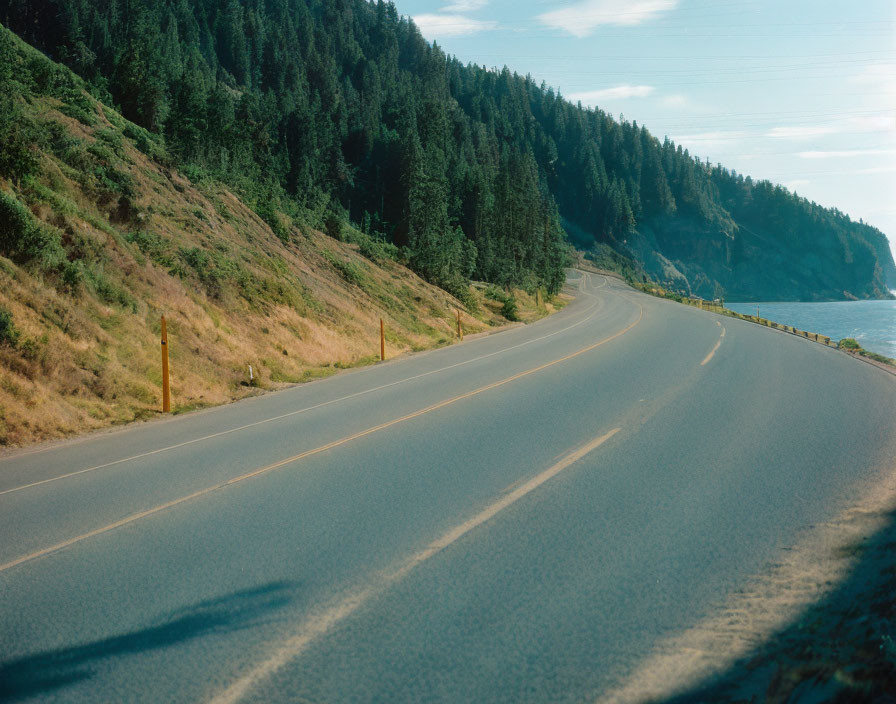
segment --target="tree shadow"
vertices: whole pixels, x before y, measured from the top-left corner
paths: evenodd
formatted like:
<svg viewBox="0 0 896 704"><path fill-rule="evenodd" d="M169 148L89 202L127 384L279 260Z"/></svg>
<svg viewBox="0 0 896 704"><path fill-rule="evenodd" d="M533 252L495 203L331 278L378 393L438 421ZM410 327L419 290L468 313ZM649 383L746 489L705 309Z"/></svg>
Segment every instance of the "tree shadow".
<svg viewBox="0 0 896 704"><path fill-rule="evenodd" d="M104 658L123 656L164 648L211 634L236 630L250 626L266 613L285 606L294 600L292 583L281 581L207 600L170 614L164 622L131 632L102 639L85 644L42 652L0 663L0 701L10 701L49 692L90 678L93 674L90 664Z"/></svg>
<svg viewBox="0 0 896 704"><path fill-rule="evenodd" d="M685 693L661 700L668 704L693 704L705 702L773 702L777 703L816 702L896 702L896 514L895 510L889 514L887 525L877 533L849 547L847 552L858 556L857 562L844 580L827 597L804 610L798 618L722 673L698 684Z"/></svg>

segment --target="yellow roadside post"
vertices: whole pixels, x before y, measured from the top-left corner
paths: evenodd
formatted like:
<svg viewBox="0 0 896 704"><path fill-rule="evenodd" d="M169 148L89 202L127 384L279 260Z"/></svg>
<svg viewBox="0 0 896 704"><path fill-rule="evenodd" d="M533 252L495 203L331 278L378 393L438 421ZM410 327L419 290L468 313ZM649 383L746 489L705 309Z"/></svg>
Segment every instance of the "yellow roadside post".
<svg viewBox="0 0 896 704"><path fill-rule="evenodd" d="M380 318L380 335L381 361L385 361L385 348L384 327L384 323L382 318Z"/></svg>
<svg viewBox="0 0 896 704"><path fill-rule="evenodd" d="M163 412L167 413L170 412L170 395L169 372L168 344L166 319L163 314L161 318L161 341L162 363L162 383L163 405Z"/></svg>

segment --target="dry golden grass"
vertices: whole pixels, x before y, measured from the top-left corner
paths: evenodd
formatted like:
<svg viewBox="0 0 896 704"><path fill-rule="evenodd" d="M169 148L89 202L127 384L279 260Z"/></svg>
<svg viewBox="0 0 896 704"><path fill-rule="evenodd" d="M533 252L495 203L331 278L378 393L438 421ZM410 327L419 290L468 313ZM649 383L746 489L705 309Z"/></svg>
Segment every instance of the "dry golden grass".
<svg viewBox="0 0 896 704"><path fill-rule="evenodd" d="M283 243L264 222L232 192L217 184L193 184L179 173L148 158L124 137L114 165L134 183L131 212L122 217L118 202L84 184L77 171L52 154L43 154L41 173L24 197L37 221L58 229L70 252L72 242L100 284L86 280L71 292L32 266L22 267L0 256L0 308L8 311L19 334L17 345L0 344L0 445L21 445L157 415L161 406L160 315L167 316L170 344L172 397L175 412L227 402L267 389L326 376L341 368L376 362L379 351L379 318L386 320L386 354L390 357L455 341L455 310L463 306L443 290L433 287L393 260L374 262L362 256L355 245L337 241L317 232L290 227L290 243ZM98 123L90 128L57 112L49 100L34 108L88 145L98 142L97 132L116 129L106 116L121 120L107 108L97 109ZM502 323L499 306L479 295L479 309L462 315L465 332L474 333ZM521 320L533 320L555 309L517 291ZM202 260L193 269L183 263L189 251ZM13 185L0 179L0 189L13 193ZM248 367L251 363L256 377L249 386Z"/></svg>

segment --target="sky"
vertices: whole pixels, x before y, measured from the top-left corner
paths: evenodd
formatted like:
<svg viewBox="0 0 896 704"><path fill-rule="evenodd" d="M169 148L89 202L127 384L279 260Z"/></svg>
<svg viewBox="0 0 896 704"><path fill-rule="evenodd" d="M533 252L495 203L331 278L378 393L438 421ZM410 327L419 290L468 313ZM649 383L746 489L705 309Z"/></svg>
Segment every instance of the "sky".
<svg viewBox="0 0 896 704"><path fill-rule="evenodd" d="M892 0L856 0L852 2L786 0L395 0L399 13L413 18L425 37L465 63L507 68L551 86L565 97L645 125L660 141L666 136L695 155L757 179L768 179L820 204L835 207L884 231L896 258L896 3Z"/></svg>

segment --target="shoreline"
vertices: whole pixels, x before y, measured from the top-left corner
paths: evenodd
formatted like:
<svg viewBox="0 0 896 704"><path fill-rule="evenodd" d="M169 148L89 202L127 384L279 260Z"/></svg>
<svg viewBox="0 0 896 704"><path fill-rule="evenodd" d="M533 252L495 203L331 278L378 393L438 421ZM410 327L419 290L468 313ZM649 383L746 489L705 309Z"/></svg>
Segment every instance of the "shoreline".
<svg viewBox="0 0 896 704"><path fill-rule="evenodd" d="M828 336L804 330L764 318L740 313L715 302L704 301L703 299L687 297L667 291L660 286L630 282L632 288L652 296L672 301L712 313L735 318L772 329L782 333L791 334L844 353L853 358L867 363L896 376L896 360L863 348L859 346L855 348L847 348L841 345L845 341L853 338L843 338L837 342ZM859 301L841 301L845 303L854 303ZM762 303L759 301L760 313ZM888 299L872 299L876 300L890 300Z"/></svg>

